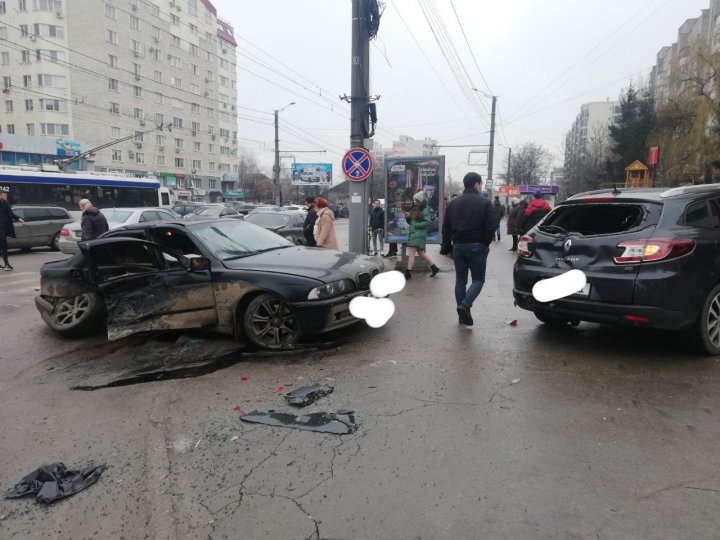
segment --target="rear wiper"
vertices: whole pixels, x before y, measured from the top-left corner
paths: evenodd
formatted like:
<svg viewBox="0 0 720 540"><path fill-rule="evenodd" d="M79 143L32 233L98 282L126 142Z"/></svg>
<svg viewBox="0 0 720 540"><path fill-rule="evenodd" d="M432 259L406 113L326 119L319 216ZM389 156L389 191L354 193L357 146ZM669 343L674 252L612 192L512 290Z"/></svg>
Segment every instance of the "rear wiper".
<svg viewBox="0 0 720 540"><path fill-rule="evenodd" d="M542 225L537 228L540 230L548 232L567 233L568 231L561 227L554 225Z"/></svg>

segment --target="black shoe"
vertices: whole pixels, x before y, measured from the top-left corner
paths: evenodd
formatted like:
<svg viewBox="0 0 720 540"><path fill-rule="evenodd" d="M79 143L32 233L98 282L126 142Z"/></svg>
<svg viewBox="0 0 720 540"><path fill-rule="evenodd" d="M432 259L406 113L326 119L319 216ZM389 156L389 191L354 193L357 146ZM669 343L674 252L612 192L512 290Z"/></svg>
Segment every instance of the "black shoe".
<svg viewBox="0 0 720 540"><path fill-rule="evenodd" d="M469 326L473 326L473 320L470 312L470 308L464 304L460 304L457 308L457 312L459 317L459 323Z"/></svg>
<svg viewBox="0 0 720 540"><path fill-rule="evenodd" d="M431 266L431 277L435 277L438 272L439 272L439 268L434 264L432 265Z"/></svg>
<svg viewBox="0 0 720 540"><path fill-rule="evenodd" d="M412 271L408 269L405 269L404 271L404 275L406 279L406 280L410 280L412 277Z"/></svg>
<svg viewBox="0 0 720 540"><path fill-rule="evenodd" d="M517 251L517 249L512 247L507 251L513 251L511 252Z"/></svg>

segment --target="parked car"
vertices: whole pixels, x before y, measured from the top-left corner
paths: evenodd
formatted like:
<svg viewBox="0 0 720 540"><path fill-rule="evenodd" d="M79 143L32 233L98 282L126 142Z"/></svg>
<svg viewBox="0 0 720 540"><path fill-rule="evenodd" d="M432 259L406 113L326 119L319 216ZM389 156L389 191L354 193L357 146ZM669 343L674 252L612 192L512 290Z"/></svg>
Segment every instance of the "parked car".
<svg viewBox="0 0 720 540"><path fill-rule="evenodd" d="M127 224L160 221L171 221L177 219L179 216L170 210L161 208L126 208L118 209L110 208L100 210L107 220L109 229L113 229ZM78 252L77 242L81 240L81 222L74 222L64 226L60 232L58 246L61 251L66 254L73 254Z"/></svg>
<svg viewBox="0 0 720 540"><path fill-rule="evenodd" d="M225 205L232 207L240 213L246 216L250 212L256 208L256 205L239 201L235 201L227 203Z"/></svg>
<svg viewBox="0 0 720 540"><path fill-rule="evenodd" d="M298 210L293 211L285 210L280 212L274 211L254 212L247 216L246 221L272 231L280 235L298 245L304 245L303 225L306 217L306 213Z"/></svg>
<svg viewBox="0 0 720 540"><path fill-rule="evenodd" d="M221 204L209 204L196 209L191 213L184 216L187 219L197 219L206 220L212 218L221 218L242 219L245 217L234 208Z"/></svg>
<svg viewBox="0 0 720 540"><path fill-rule="evenodd" d="M351 298L368 294L371 279L383 270L381 262L367 256L295 245L274 233L251 223L236 220L180 221L127 225L110 231L97 240L79 243L80 252L68 259L46 263L41 268L41 290L35 301L42 318L53 329L65 336L85 336L104 323L110 339L118 339L138 332L196 328L248 339L259 346L276 349L289 346L305 335L322 333L358 322L348 311Z"/></svg>
<svg viewBox="0 0 720 540"><path fill-rule="evenodd" d="M34 247L48 246L55 250L59 249L58 243L63 226L74 221L68 211L60 207L50 206L34 206L18 205L12 207L13 212L25 222L15 222L14 226L16 238L8 237L8 249L18 248L24 250L29 250Z"/></svg>
<svg viewBox="0 0 720 540"><path fill-rule="evenodd" d="M619 325L685 331L694 346L711 355L720 355L720 267L717 262L720 237L720 185L704 185L669 189L622 189L595 191L577 195L560 204L519 241L517 261L514 268L514 297L519 307L532 311L540 321L550 325L577 324L582 321ZM559 275L571 269L581 269L587 276L587 287L569 297L546 303L536 301L531 291L537 281Z"/></svg>
<svg viewBox="0 0 720 540"><path fill-rule="evenodd" d="M257 212L277 211L281 211L281 209L279 206L271 205L260 205L262 206L258 206L249 213L251 214Z"/></svg>
<svg viewBox="0 0 720 540"><path fill-rule="evenodd" d="M184 216L192 212L199 207L204 206L203 203L192 202L186 201L177 201L172 207L173 211L180 216Z"/></svg>
<svg viewBox="0 0 720 540"><path fill-rule="evenodd" d="M303 205L286 205L282 207L281 206L281 211L301 211L307 213L307 207Z"/></svg>

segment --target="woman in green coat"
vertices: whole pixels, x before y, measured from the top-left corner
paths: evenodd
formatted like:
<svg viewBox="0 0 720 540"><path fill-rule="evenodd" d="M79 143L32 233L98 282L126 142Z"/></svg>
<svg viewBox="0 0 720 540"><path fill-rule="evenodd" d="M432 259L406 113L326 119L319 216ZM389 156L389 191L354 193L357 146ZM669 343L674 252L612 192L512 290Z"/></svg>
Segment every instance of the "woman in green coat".
<svg viewBox="0 0 720 540"><path fill-rule="evenodd" d="M409 238L407 243L408 253L408 263L404 274L407 279L411 279L416 255L418 255L427 262L431 269L431 276L433 277L440 271L437 267L426 253L427 230L430 223L430 215L427 206L427 201L423 192L417 192L413 198L413 207L411 211L404 214L409 224Z"/></svg>

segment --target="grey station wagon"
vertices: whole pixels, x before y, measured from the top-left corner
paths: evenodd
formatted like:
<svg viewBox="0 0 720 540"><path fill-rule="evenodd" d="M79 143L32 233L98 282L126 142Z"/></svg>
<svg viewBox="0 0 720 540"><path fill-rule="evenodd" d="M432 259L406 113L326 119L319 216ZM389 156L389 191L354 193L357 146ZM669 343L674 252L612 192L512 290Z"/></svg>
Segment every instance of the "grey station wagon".
<svg viewBox="0 0 720 540"><path fill-rule="evenodd" d="M28 250L34 247L50 246L54 251L59 249L58 245L60 233L64 225L76 222L64 208L51 206L40 206L18 205L12 207L13 212L25 222L14 222L16 238L8 238L8 248Z"/></svg>

